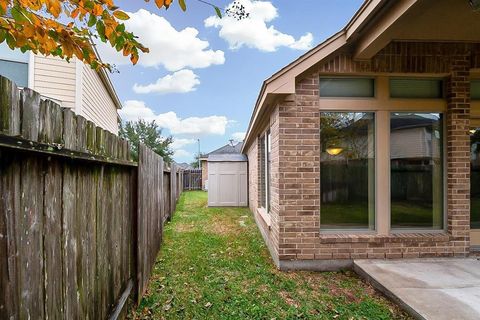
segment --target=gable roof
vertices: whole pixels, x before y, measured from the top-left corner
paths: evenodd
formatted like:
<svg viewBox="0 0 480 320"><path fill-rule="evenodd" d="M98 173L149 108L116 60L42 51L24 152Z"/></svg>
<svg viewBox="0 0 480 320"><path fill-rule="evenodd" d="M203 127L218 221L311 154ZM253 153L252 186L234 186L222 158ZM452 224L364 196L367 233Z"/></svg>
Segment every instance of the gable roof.
<svg viewBox="0 0 480 320"><path fill-rule="evenodd" d="M392 40L423 41L457 41L480 42L480 33L476 32L480 26L480 20L475 12L471 8L468 0L403 0L399 1L387 0L366 0L344 28L275 73L263 82L261 89L256 101L244 142L244 149L252 142L252 133L263 112L268 106L273 104L278 97L285 97L295 93L295 80L309 70L341 50L349 50L355 60L369 60Z"/></svg>
<svg viewBox="0 0 480 320"><path fill-rule="evenodd" d="M233 146L231 144L227 144L209 153L205 154L200 157L201 159L205 159L209 158L210 155L216 155L235 154L241 154L242 147L244 142L240 142Z"/></svg>

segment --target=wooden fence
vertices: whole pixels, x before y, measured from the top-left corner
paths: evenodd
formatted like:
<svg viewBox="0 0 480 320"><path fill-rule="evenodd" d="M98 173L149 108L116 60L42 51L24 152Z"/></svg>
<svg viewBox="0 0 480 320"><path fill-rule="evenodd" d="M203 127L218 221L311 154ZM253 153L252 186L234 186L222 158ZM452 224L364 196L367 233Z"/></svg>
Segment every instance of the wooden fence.
<svg viewBox="0 0 480 320"><path fill-rule="evenodd" d="M200 169L194 169L190 170L185 170L184 172L183 179L183 190L202 190L202 170Z"/></svg>
<svg viewBox="0 0 480 320"><path fill-rule="evenodd" d="M166 171L163 159L144 146L139 147L139 163L133 162L130 157L130 148L127 142L81 117L49 100L42 100L39 94L29 89L18 90L14 84L6 78L0 78L0 319L94 319L117 318L124 309L127 299L138 302L145 289L160 246L164 222L171 217L181 190L183 173L173 166Z"/></svg>

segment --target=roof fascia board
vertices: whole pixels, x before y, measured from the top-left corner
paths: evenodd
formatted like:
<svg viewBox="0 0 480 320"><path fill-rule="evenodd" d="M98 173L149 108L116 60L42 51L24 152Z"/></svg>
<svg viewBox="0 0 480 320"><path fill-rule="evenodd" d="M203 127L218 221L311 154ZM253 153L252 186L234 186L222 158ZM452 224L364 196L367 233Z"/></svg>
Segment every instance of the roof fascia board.
<svg viewBox="0 0 480 320"><path fill-rule="evenodd" d="M348 41L352 36L356 32L363 26L368 17L370 17L375 10L378 6L383 0L367 0L357 12L347 25L345 26L346 37Z"/></svg>
<svg viewBox="0 0 480 320"><path fill-rule="evenodd" d="M391 40L387 33L389 28L403 15L414 5L419 1L417 0L403 0L401 1L396 1L392 9L388 11L385 15L381 16L379 20L375 22L371 28L369 28L369 32L365 33L357 42L353 57L359 60L366 60L370 59L390 42Z"/></svg>

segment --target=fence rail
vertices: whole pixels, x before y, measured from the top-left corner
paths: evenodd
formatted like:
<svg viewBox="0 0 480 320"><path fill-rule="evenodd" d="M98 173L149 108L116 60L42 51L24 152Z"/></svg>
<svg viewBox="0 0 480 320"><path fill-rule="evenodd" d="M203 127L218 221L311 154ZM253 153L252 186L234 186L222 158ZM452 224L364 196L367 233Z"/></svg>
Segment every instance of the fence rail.
<svg viewBox="0 0 480 320"><path fill-rule="evenodd" d="M131 161L129 143L49 100L43 100L37 92L29 89L20 90L8 79L0 77L0 312L0 319L50 318L55 319L95 319L116 318L121 314L128 296L134 301L139 301L145 289L160 246L163 224L171 217L183 185L183 173L173 166L168 169L161 158L143 145L139 147L139 163Z"/></svg>

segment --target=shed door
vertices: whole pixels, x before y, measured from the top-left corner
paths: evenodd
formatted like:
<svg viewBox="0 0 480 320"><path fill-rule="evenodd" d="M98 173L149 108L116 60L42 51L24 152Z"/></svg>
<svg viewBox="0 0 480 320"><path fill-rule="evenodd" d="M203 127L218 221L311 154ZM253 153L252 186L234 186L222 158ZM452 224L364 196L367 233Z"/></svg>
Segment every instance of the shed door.
<svg viewBox="0 0 480 320"><path fill-rule="evenodd" d="M209 186L208 195L208 206L247 206L247 162L208 162L208 182Z"/></svg>

